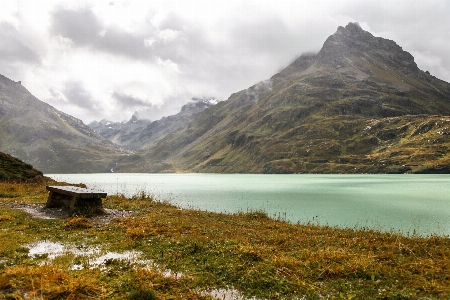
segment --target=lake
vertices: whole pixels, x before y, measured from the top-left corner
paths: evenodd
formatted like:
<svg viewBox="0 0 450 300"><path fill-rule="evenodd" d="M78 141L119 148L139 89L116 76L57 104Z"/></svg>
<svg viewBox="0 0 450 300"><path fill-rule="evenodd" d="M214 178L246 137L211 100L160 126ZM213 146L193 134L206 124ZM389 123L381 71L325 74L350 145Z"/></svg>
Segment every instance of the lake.
<svg viewBox="0 0 450 300"><path fill-rule="evenodd" d="M122 193L128 196L144 191L155 195L162 200L167 200L180 207L227 213L243 212L264 210L270 217L297 223L311 223L331 226L355 228L371 228L381 231L395 231L407 235L450 235L450 175L302 175L230 174L144 174L108 173L106 174L51 174L45 175L57 180L72 183L84 183L90 188L101 190L111 194Z"/></svg>

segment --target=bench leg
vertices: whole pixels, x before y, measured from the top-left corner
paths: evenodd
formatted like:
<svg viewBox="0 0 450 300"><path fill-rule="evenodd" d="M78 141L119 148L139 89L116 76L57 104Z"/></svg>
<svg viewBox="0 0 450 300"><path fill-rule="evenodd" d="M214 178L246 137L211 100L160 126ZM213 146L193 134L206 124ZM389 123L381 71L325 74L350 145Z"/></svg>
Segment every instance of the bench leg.
<svg viewBox="0 0 450 300"><path fill-rule="evenodd" d="M47 201L46 206L48 208L58 208L70 206L70 203L73 201L72 196L62 194L50 191Z"/></svg>
<svg viewBox="0 0 450 300"><path fill-rule="evenodd" d="M74 207L102 207L102 199L100 198L91 198L87 199L77 199L75 205L74 203Z"/></svg>
<svg viewBox="0 0 450 300"><path fill-rule="evenodd" d="M70 207L70 212L73 213L82 215L87 216L101 215L105 214L105 212L102 207L102 199L100 198L93 198L83 199L77 198L74 203L73 201L73 206Z"/></svg>

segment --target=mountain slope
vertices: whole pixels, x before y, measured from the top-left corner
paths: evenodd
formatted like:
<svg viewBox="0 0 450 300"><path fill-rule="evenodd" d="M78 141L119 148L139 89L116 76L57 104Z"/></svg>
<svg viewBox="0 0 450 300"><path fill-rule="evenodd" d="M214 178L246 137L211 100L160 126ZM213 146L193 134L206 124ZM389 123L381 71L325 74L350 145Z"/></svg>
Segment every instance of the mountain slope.
<svg viewBox="0 0 450 300"><path fill-rule="evenodd" d="M46 173L107 172L112 168L117 160L124 152L117 146L101 138L80 120L57 110L51 106L39 100L32 95L20 84L0 75L0 150L16 157L32 165Z"/></svg>
<svg viewBox="0 0 450 300"><path fill-rule="evenodd" d="M206 111L179 131L171 133L143 154L127 157L119 163L118 170L129 171L154 172L166 171L279 173L354 173L448 172L450 163L449 150L450 146L449 135L450 105L450 84L436 78L418 68L412 56L392 41L377 37L365 31L357 23L349 23L327 39L318 54L304 54L288 67L268 80L232 95L226 100Z"/></svg>
<svg viewBox="0 0 450 300"><path fill-rule="evenodd" d="M25 163L18 159L2 152L0 152L0 181L38 181L44 179L42 172L38 171L29 164Z"/></svg>

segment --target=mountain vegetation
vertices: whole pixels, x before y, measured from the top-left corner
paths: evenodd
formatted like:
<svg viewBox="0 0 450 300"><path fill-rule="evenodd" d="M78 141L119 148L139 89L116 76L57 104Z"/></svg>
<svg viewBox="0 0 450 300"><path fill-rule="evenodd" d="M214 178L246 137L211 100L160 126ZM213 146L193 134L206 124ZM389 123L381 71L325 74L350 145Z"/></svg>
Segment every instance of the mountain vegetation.
<svg viewBox="0 0 450 300"><path fill-rule="evenodd" d="M0 152L0 181L12 182L21 181L39 181L43 179L43 175L41 171L37 170L30 165L25 163L18 159L7 154Z"/></svg>
<svg viewBox="0 0 450 300"><path fill-rule="evenodd" d="M226 100L205 111L178 131L169 134L159 141L147 151L125 157L117 166L117 171L138 172L295 173L450 173L450 84L441 80L418 68L412 55L405 51L393 41L374 36L364 30L356 23L349 23L328 38L317 54L303 54L289 66L268 80L259 83L247 89L233 94Z"/></svg>
<svg viewBox="0 0 450 300"><path fill-rule="evenodd" d="M0 150L16 157L32 165L46 173L70 173L93 172L107 172L114 166L114 162L122 155L128 154L116 145L100 137L80 120L58 110L36 98L18 82L15 82L0 74Z"/></svg>

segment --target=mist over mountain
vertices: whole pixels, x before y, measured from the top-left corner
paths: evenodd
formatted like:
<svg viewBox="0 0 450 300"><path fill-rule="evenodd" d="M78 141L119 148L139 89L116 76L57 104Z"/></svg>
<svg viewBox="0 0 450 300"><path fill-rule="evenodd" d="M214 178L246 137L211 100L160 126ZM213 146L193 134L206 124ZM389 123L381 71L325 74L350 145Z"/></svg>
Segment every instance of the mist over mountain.
<svg viewBox="0 0 450 300"><path fill-rule="evenodd" d="M93 172L107 172L113 167L120 156L129 154L116 145L100 137L80 120L60 111L41 101L29 93L27 89L20 84L0 75L0 151L12 155L46 173L70 173Z"/></svg>
<svg viewBox="0 0 450 300"><path fill-rule="evenodd" d="M360 27L357 23L349 23L346 27L341 27L325 41L319 53L305 53L278 74L245 90L233 94L226 100L205 111L186 125L166 136L144 152L124 158L118 165L117 170L131 172L192 172L293 173L364 173L449 172L450 84L441 80L418 68L412 56L393 41L374 36Z"/></svg>

